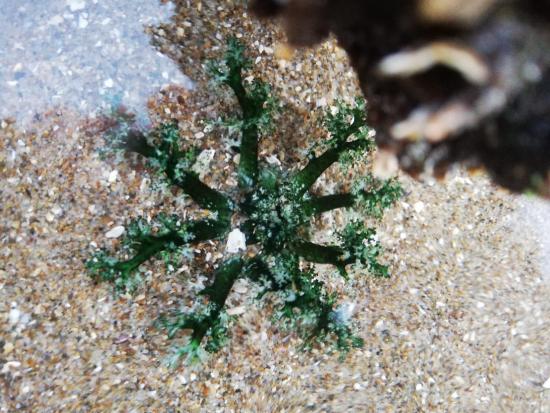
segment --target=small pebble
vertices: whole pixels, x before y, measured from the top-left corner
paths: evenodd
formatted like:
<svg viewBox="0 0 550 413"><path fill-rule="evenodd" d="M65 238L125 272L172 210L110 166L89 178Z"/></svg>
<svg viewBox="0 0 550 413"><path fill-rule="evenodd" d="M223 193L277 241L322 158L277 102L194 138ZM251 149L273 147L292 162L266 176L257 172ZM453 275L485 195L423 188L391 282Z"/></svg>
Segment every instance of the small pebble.
<svg viewBox="0 0 550 413"><path fill-rule="evenodd" d="M6 342L4 346L4 347L3 351L4 355L9 355L14 349L14 345L10 342Z"/></svg>
<svg viewBox="0 0 550 413"><path fill-rule="evenodd" d="M113 228L104 234L108 238L117 238L121 236L125 231L125 227L123 226L117 226Z"/></svg>
<svg viewBox="0 0 550 413"><path fill-rule="evenodd" d="M72 12L82 10L86 7L86 3L85 0L67 0L67 4Z"/></svg>
<svg viewBox="0 0 550 413"><path fill-rule="evenodd" d="M118 175L118 171L116 170L114 170L110 172L108 176L108 181L109 183L113 183L116 182Z"/></svg>
<svg viewBox="0 0 550 413"><path fill-rule="evenodd" d="M414 210L418 213L422 212L424 210L425 206L423 202L419 201L420 202L416 202L413 206Z"/></svg>
<svg viewBox="0 0 550 413"><path fill-rule="evenodd" d="M229 233L227 242L226 247L227 252L232 253L237 253L241 251L246 251L246 239L245 234L237 228Z"/></svg>
<svg viewBox="0 0 550 413"><path fill-rule="evenodd" d="M21 317L22 313L16 308L12 308L9 313L8 319L10 324L17 324L19 321Z"/></svg>

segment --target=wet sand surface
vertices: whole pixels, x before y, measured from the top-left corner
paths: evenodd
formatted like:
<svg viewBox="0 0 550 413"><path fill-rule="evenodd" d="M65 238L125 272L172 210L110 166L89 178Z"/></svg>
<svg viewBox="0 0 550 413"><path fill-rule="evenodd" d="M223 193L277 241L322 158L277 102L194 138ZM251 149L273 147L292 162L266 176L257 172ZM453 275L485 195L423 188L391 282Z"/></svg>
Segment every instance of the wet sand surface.
<svg viewBox="0 0 550 413"><path fill-rule="evenodd" d="M100 158L97 150L102 144L100 119L83 115L109 106L113 95L155 124L168 119L178 119L186 140L215 151L204 179L210 185L229 191L237 184L230 139L221 132L204 135L200 119L210 119L235 107L230 94L208 83L200 65L206 58L218 56L227 36L235 35L247 43L255 64L252 74L270 82L286 106L273 135L261 142L262 159L275 155L285 168L296 168L306 148L318 139L315 114L339 97L351 100L360 90L343 52L331 41L311 50L288 52L279 28L250 19L240 1L177 1L172 21L166 18L166 7L149 0L131 4L71 0L46 2L47 20L59 15L68 32L59 35L59 43L88 29L92 39L113 31L119 24L94 25L96 11L104 7L107 18L136 26L120 33L125 45L142 24L162 20L167 24L150 30L157 48L173 60L159 56L145 35L129 58L114 49L86 57L88 63L77 64L70 53L57 53L52 67L75 64L74 72L90 64L90 84L54 76L42 84L27 73L14 84L13 67L20 62L27 72L33 61L26 53L34 36L20 37L19 58L7 53L10 62L0 73L3 118L0 133L0 412L60 412L354 412L550 412L550 293L548 205L538 200L512 196L495 188L485 176L469 176L458 169L442 183L425 176L420 182L401 177L408 195L377 224L392 278L378 281L362 273L354 274L348 286L325 270L332 287L356 304L354 322L366 345L341 361L324 347L307 354L299 350L299 339L270 320L270 303L260 308L254 300L252 286L244 282L231 296L230 307L243 308L227 346L201 366L171 369L164 365L176 343L152 325L161 312L193 300L192 289L201 283L223 254L225 244L208 245L196 253L205 266L198 271L192 261L185 264L180 275L167 274L158 262L147 264L146 283L133 295L114 296L110 285L93 285L82 264L97 246L115 247L118 241L106 238L106 232L140 214L152 216L160 211L194 213L192 203L152 184L152 178L134 158ZM319 239L329 238L334 229L350 218L347 211L325 215L318 223ZM24 25L14 25L17 9L10 10L11 28L0 33L0 54L15 41L9 36L24 32ZM328 192L346 183L346 174L336 168L328 172L319 186ZM46 20L41 11L30 9L24 21ZM195 84L194 91L177 71L175 61ZM59 86L64 92L59 107L52 92ZM100 93L109 78L113 79L113 90ZM150 56L155 65L132 65ZM84 12L89 25L80 29L78 23ZM53 53L43 45L44 59L52 59ZM81 38L79 47L94 47ZM158 92L163 82L174 84Z"/></svg>

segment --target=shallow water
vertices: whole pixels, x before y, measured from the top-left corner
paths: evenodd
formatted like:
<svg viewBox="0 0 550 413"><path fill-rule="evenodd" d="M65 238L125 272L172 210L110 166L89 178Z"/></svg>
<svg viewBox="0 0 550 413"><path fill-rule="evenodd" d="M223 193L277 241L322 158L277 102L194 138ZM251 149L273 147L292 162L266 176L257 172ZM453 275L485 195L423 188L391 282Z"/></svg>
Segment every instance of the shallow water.
<svg viewBox="0 0 550 413"><path fill-rule="evenodd" d="M142 113L147 98L164 85L175 83L189 88L193 85L189 78L182 74L171 60L156 51L149 43L149 37L144 30L146 26L167 20L173 10L172 4L161 5L158 0L43 0L39 2L28 0L0 0L0 103L0 118L13 117L19 122L26 122L36 114L55 107L68 107L86 115L107 109L112 105L122 104L134 111Z"/></svg>

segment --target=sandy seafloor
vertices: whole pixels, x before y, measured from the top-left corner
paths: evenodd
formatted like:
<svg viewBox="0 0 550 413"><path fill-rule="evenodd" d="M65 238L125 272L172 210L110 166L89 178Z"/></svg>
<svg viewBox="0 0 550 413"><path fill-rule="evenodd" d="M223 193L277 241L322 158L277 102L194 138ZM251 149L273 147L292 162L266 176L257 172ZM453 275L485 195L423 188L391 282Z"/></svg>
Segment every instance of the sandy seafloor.
<svg viewBox="0 0 550 413"><path fill-rule="evenodd" d="M275 154L285 168L295 168L306 147L320 137L313 109L322 109L337 97L351 99L359 89L343 52L330 41L313 50L289 52L279 27L250 20L240 1L178 1L172 23L165 15L167 11L153 0L134 2L134 9L124 2L80 0L51 1L42 9L11 10L12 31L0 33L1 56L11 62L0 71L3 106L0 139L0 412L469 412L550 412L550 285L548 205L539 200L512 196L494 187L487 178L452 171L444 182L400 177L408 194L377 224L393 277L378 281L358 271L346 286L326 269L321 269L330 286L356 305L354 320L366 347L350 353L344 361L321 347L308 354L298 350L299 340L270 321L270 303L261 308L253 301L252 287L243 281L232 295L229 306L242 313L233 328L230 344L200 367L167 368L165 364L175 343L152 325L162 311L193 301L193 292L224 252L224 244L203 245L194 252L201 266L186 263L179 274L167 274L160 263L150 263L144 285L133 295L114 296L110 285L94 285L82 265L96 246L116 246L117 241L105 238L106 231L138 215L153 215L159 211L175 211L183 215L197 213L188 200L154 185L151 177L136 158L99 158L101 124L94 108L106 108L113 100L105 90L117 88L122 102L154 124L173 117L180 122L185 140L215 151L203 178L213 186L230 191L237 185L230 139L221 132L203 135L202 119L211 119L235 106L229 94L207 83L200 62L219 54L225 37L235 35L247 43L256 64L252 74L271 82L285 106L273 135L265 138L260 151L264 160ZM65 60L77 69L91 64L95 82L89 79L78 99L80 76L63 77L59 60L28 51L34 38L47 45L56 40L75 52ZM110 33L117 28L122 44L115 48L114 41L93 56L85 54L86 36L78 38L79 52L68 46L78 30L89 30L96 45L105 25ZM160 20L168 22L163 28L148 29L162 55L142 42L130 52L127 33L139 33L143 24ZM343 211L319 219L317 238L325 239L350 216ZM328 192L345 184L348 173L333 168L323 178L318 190ZM141 52L146 65L126 65L122 52L128 52L137 63ZM38 62L42 65L30 80L20 72ZM4 50L16 29L20 46ZM52 99L51 89L61 88L67 98ZM104 19L122 15L114 26ZM133 17L141 11L149 16L143 21ZM17 25L17 17L35 25ZM190 77L195 83L195 91L188 91ZM172 84L158 92L154 85ZM12 2L0 0L0 6L12 6ZM176 73L176 61L186 76Z"/></svg>

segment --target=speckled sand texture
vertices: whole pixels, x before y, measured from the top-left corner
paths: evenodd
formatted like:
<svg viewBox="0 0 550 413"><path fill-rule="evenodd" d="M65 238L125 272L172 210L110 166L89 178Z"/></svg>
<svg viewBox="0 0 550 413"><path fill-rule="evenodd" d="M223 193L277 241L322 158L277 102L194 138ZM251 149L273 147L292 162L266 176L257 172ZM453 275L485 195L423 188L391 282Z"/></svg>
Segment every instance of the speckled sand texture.
<svg viewBox="0 0 550 413"><path fill-rule="evenodd" d="M366 348L353 352L342 362L322 348L306 354L297 350L300 341L269 320L270 303L261 308L253 302L251 286L243 282L234 291L229 305L242 311L228 346L199 368L168 369L164 364L174 344L152 324L161 311L188 303L222 254L225 245L207 245L195 250L197 260L184 266L179 274L166 275L164 266L151 262L145 285L133 296L114 296L109 285L93 285L82 264L96 246L116 247L118 240L105 237L108 231L127 224L129 217L166 210L186 214L196 213L188 201L152 184L151 178L135 157L99 159L101 120L83 119L70 110L45 112L39 121L22 126L4 121L0 127L0 412L303 412L550 412L550 281L541 252L545 206L536 207L540 218L531 218L532 201L515 198L494 188L484 176L470 177L457 170L443 183L401 177L408 195L378 224L392 275L390 280L373 280L366 274L356 273L347 287L325 270L333 288L344 293L343 299L356 303L354 319ZM318 135L312 109L330 104L336 95L350 100L358 91L356 81L341 50L330 41L314 50L289 53L279 30L271 25L262 26L245 15L241 2L180 1L174 24L155 31L158 45L176 59L198 86L194 93L174 86L153 97L148 104L153 124L170 117L179 119L186 139L215 152L204 180L227 191L236 185L231 141L221 133L205 136L199 119L212 118L232 106L230 95L208 85L200 72L201 57L219 55L219 39L235 33L248 43L257 65L254 73L271 82L288 107L279 118L277 133L262 143L262 157L276 155L285 167L292 167ZM336 225L349 218L346 213L336 213L319 220L320 238L329 237ZM320 188L326 192L345 184L346 173L335 168L324 179Z"/></svg>

